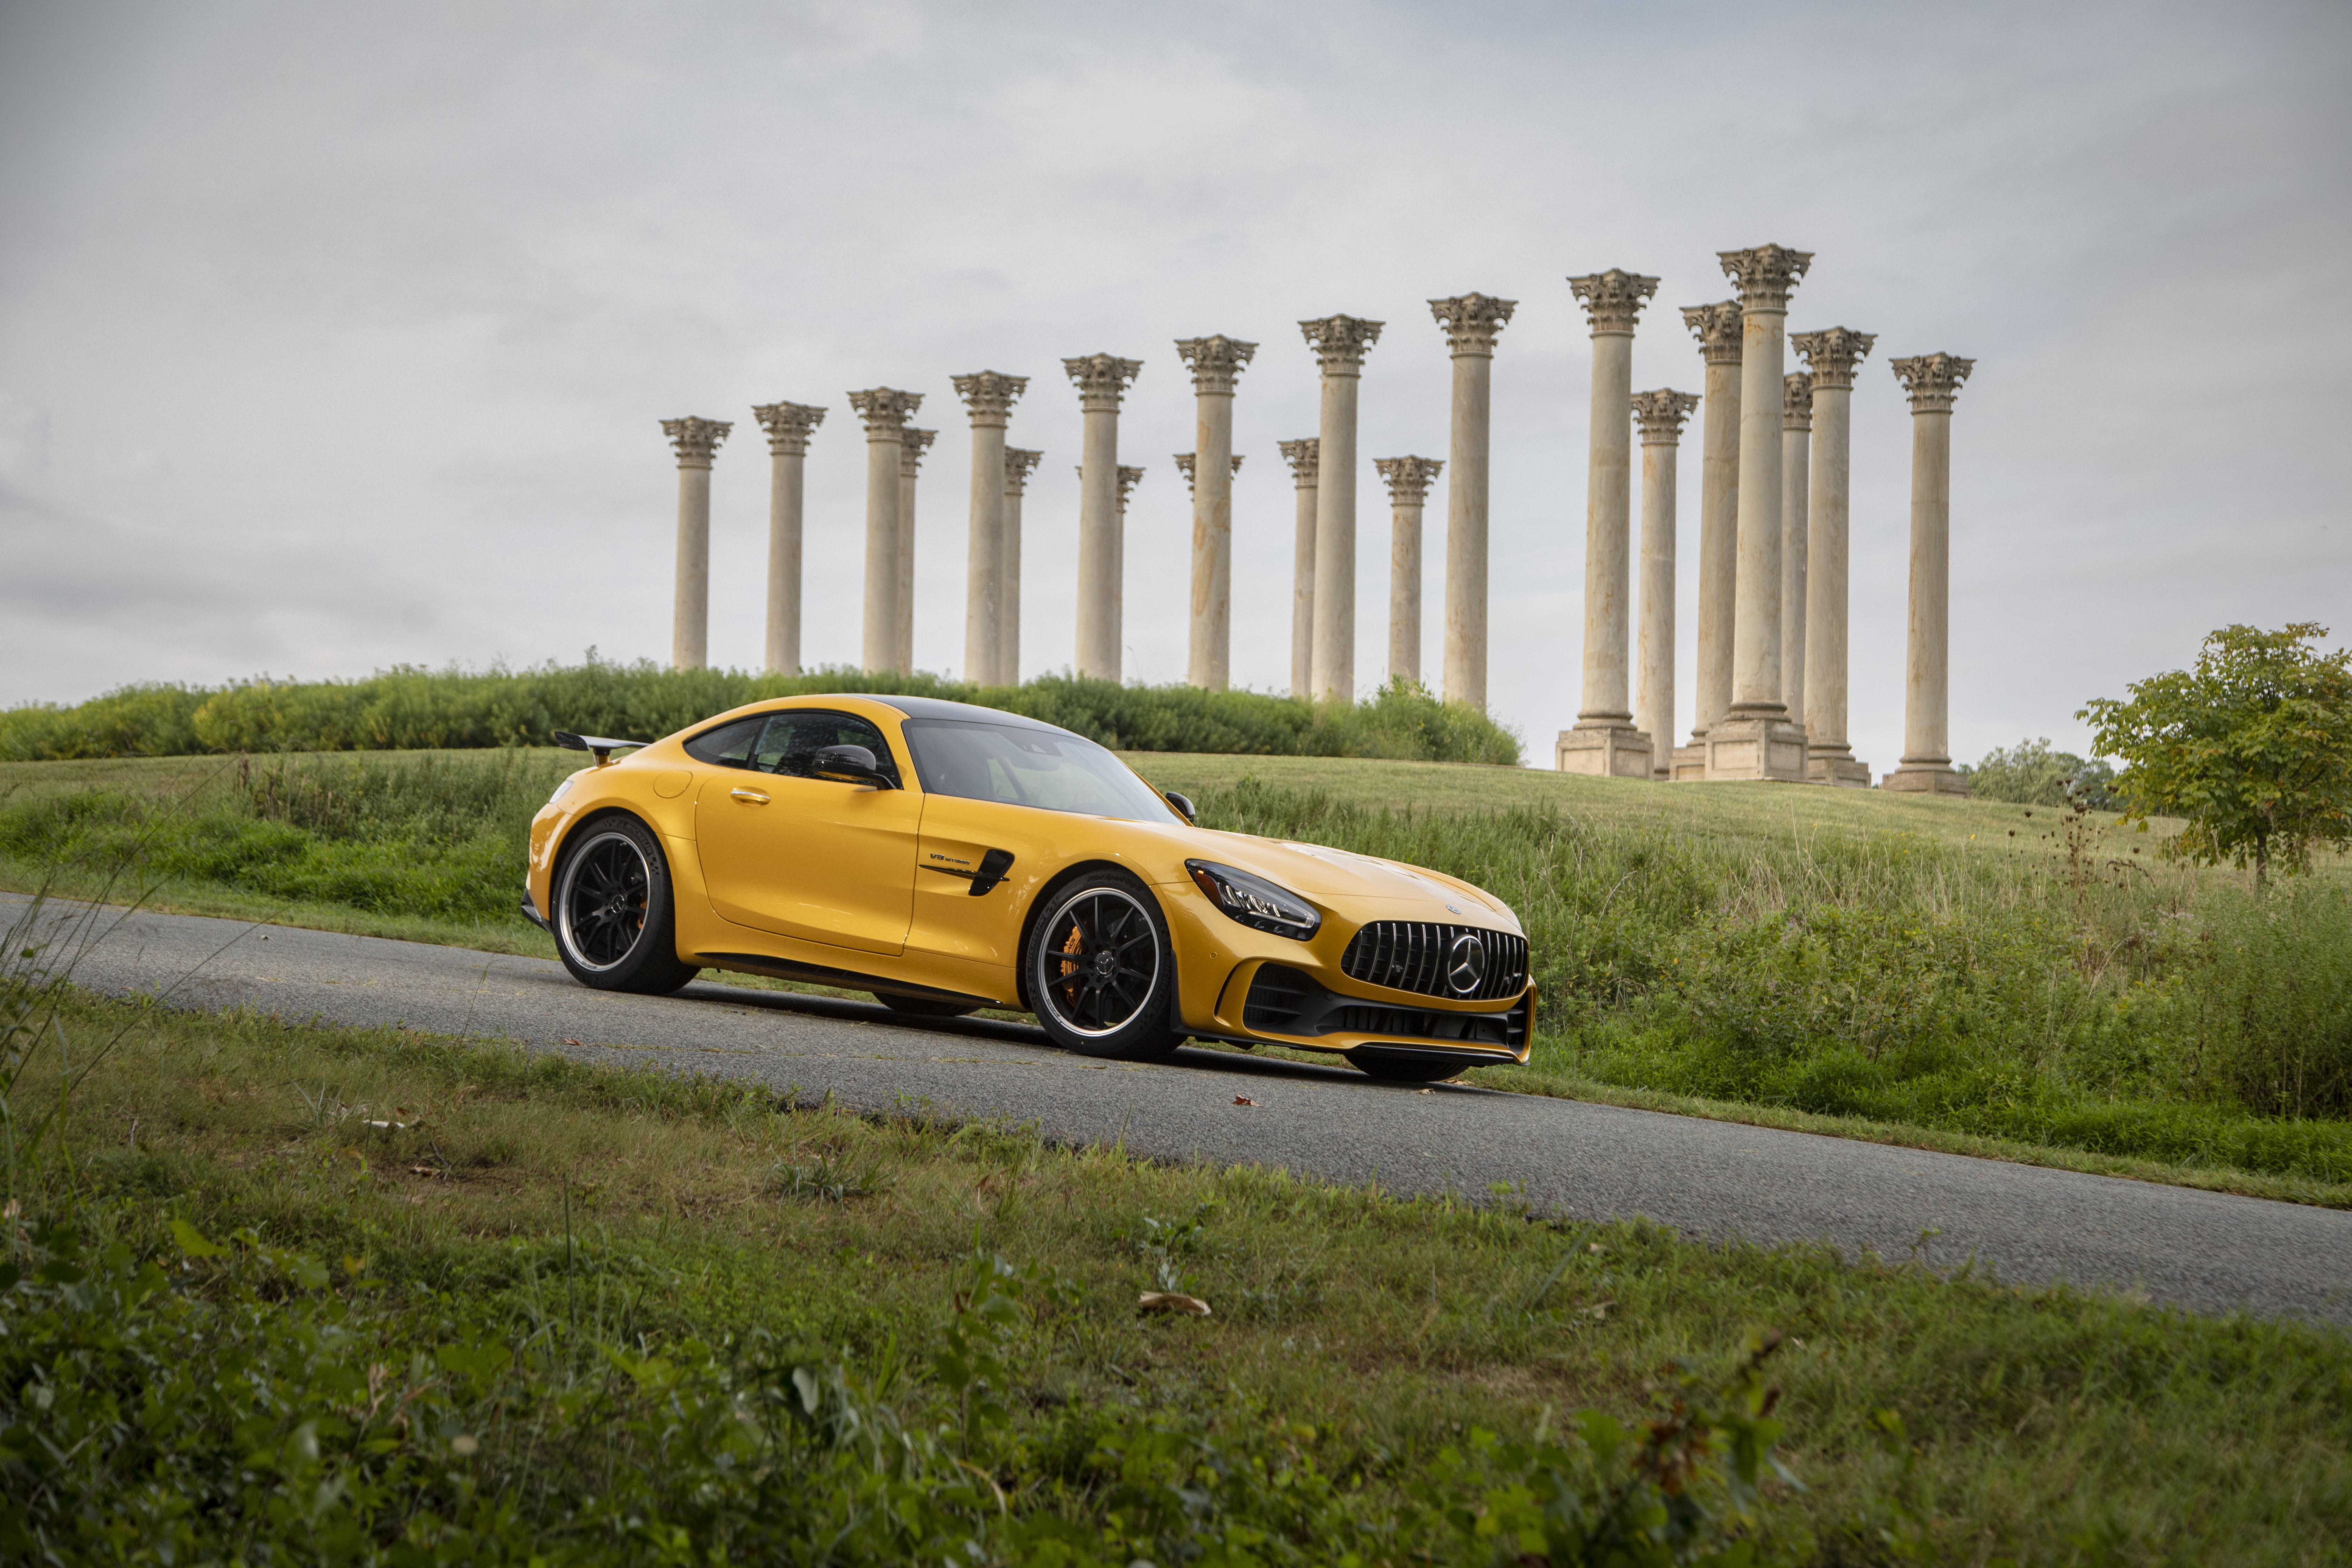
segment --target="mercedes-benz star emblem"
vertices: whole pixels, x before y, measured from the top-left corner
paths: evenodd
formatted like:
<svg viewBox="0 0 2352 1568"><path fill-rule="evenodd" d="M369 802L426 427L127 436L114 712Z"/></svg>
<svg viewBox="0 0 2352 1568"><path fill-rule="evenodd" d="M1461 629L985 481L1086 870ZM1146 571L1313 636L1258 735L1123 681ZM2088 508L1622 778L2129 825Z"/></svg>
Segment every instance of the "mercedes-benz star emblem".
<svg viewBox="0 0 2352 1568"><path fill-rule="evenodd" d="M1446 976L1449 986L1455 994L1467 995L1476 991L1486 977L1487 960L1486 945L1480 936L1472 932L1465 932L1457 937L1449 947L1446 959Z"/></svg>

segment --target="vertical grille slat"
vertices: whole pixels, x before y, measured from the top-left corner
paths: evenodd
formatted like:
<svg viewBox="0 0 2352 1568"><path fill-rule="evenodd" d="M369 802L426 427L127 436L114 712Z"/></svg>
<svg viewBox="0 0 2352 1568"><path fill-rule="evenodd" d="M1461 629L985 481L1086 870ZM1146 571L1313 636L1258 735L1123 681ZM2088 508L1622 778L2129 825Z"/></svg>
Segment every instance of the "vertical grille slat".
<svg viewBox="0 0 2352 1568"><path fill-rule="evenodd" d="M1529 947L1523 936L1471 926L1409 921L1378 921L1359 929L1342 955L1341 969L1349 978L1394 989L1460 1000L1506 1000L1523 993L1528 974ZM1445 983L1445 958L1456 939L1465 934L1475 934L1486 944L1487 968L1484 981L1471 995L1456 997Z"/></svg>

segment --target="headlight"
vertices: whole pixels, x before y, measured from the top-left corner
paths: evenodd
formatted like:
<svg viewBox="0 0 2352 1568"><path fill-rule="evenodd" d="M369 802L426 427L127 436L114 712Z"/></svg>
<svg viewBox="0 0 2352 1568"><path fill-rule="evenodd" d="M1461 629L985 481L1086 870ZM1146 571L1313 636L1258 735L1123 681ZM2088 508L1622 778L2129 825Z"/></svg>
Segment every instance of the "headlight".
<svg viewBox="0 0 2352 1568"><path fill-rule="evenodd" d="M1222 912L1245 926L1302 941L1311 938L1320 927L1320 915L1300 897L1275 884L1225 866L1197 860L1187 860L1186 868L1199 888Z"/></svg>

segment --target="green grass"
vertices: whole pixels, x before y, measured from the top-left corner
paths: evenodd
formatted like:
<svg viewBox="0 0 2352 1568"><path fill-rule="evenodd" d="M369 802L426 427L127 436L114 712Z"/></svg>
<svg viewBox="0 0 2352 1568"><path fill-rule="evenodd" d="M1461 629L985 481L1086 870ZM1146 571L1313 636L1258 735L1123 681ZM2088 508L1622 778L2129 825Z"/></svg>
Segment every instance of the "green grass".
<svg viewBox="0 0 2352 1568"><path fill-rule="evenodd" d="M735 1086L587 1068L476 1042L151 1009L65 994L9 1094L21 1140L60 1099L61 1041L80 1077L53 1141L11 1158L0 1326L0 1528L16 1556L39 1527L65 1562L118 1560L109 1542L177 1541L178 1557L362 1561L816 1561L937 1560L1044 1563L1571 1562L1562 1505L1549 1540L1476 1534L1480 1523L1529 1525L1531 1499L1594 1498L1632 1473L1583 1441L1577 1411L1637 1424L1690 1363L1696 1400L1735 1432L1746 1405L1716 1395L1754 1331L1787 1336L1764 1366L1780 1459L1804 1489L1767 1478L1747 1524L1711 1461L1686 1495L1766 1563L2341 1563L2352 1531L2352 1358L2339 1331L2195 1317L2109 1297L1940 1279L1905 1258L1844 1264L1822 1249L1696 1246L1654 1226L1549 1225L1504 1202L1406 1201L1266 1170L1155 1166L1111 1150L1052 1148L1017 1129L784 1108ZM1176 1287L1211 1303L1207 1319L1140 1314L1140 1291Z"/></svg>
<svg viewBox="0 0 2352 1568"><path fill-rule="evenodd" d="M1383 854L1462 875L1509 899L1529 931L1544 1001L1531 1064L1476 1075L1496 1087L1650 1106L2352 1207L2352 903L2340 861L2262 901L2234 875L2196 872L2153 853L2163 837L2044 808L1769 785L1659 786L1504 768L1333 759L1150 754L1131 758L1157 784L1192 794L1206 823ZM0 876L20 889L60 874L67 891L99 892L128 863L154 905L547 955L548 940L513 913L522 828L572 754L519 750L350 756L0 764Z"/></svg>

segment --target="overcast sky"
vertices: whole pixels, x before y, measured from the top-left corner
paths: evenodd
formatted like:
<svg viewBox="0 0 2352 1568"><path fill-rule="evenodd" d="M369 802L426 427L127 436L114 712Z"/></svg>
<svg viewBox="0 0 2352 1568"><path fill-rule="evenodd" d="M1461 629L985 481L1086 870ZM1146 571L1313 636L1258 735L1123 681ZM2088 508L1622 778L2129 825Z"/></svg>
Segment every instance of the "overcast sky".
<svg viewBox="0 0 2352 1568"><path fill-rule="evenodd" d="M1699 388L1703 366L1675 308L1728 297L1715 252L1771 241L1817 253L1788 321L1878 333L1853 400L1853 707L1855 752L1883 772L1901 752L1909 416L1887 360L1941 350L1978 360L1953 425L1952 742L1963 761L2030 734L2082 745L2081 702L2187 660L2216 626L2316 619L2352 634L2351 6L2261 4L2074 5L1060 5L127 4L10 0L0 18L0 702L78 700L128 681L361 675L380 666L667 656L676 478L661 417L734 419L713 480L713 661L754 667L761 658L768 459L749 405L782 398L827 406L808 460L807 662L857 658L865 452L845 392L882 384L920 392L939 438L920 482L917 664L952 674L962 661L968 427L949 377L984 367L1032 377L1010 438L1047 454L1027 503L1024 675L1072 662L1079 406L1059 360L1105 351L1144 362L1121 426L1121 459L1148 469L1129 515L1126 675L1158 683L1184 675L1190 508L1170 456L1192 445L1191 386L1171 340L1220 332L1262 344L1235 403L1234 679L1287 689L1292 487L1275 444L1316 430L1315 365L1296 322L1340 311L1388 322L1361 382L1358 672L1385 665L1388 513L1372 458L1446 454L1449 363L1425 300L1476 289L1521 302L1494 363L1492 706L1544 763L1579 695L1590 340L1564 277L1616 267L1664 278L1634 344L1635 386ZM1698 451L1684 447L1679 731L1691 726ZM1444 480L1432 494L1424 669L1441 671Z"/></svg>

